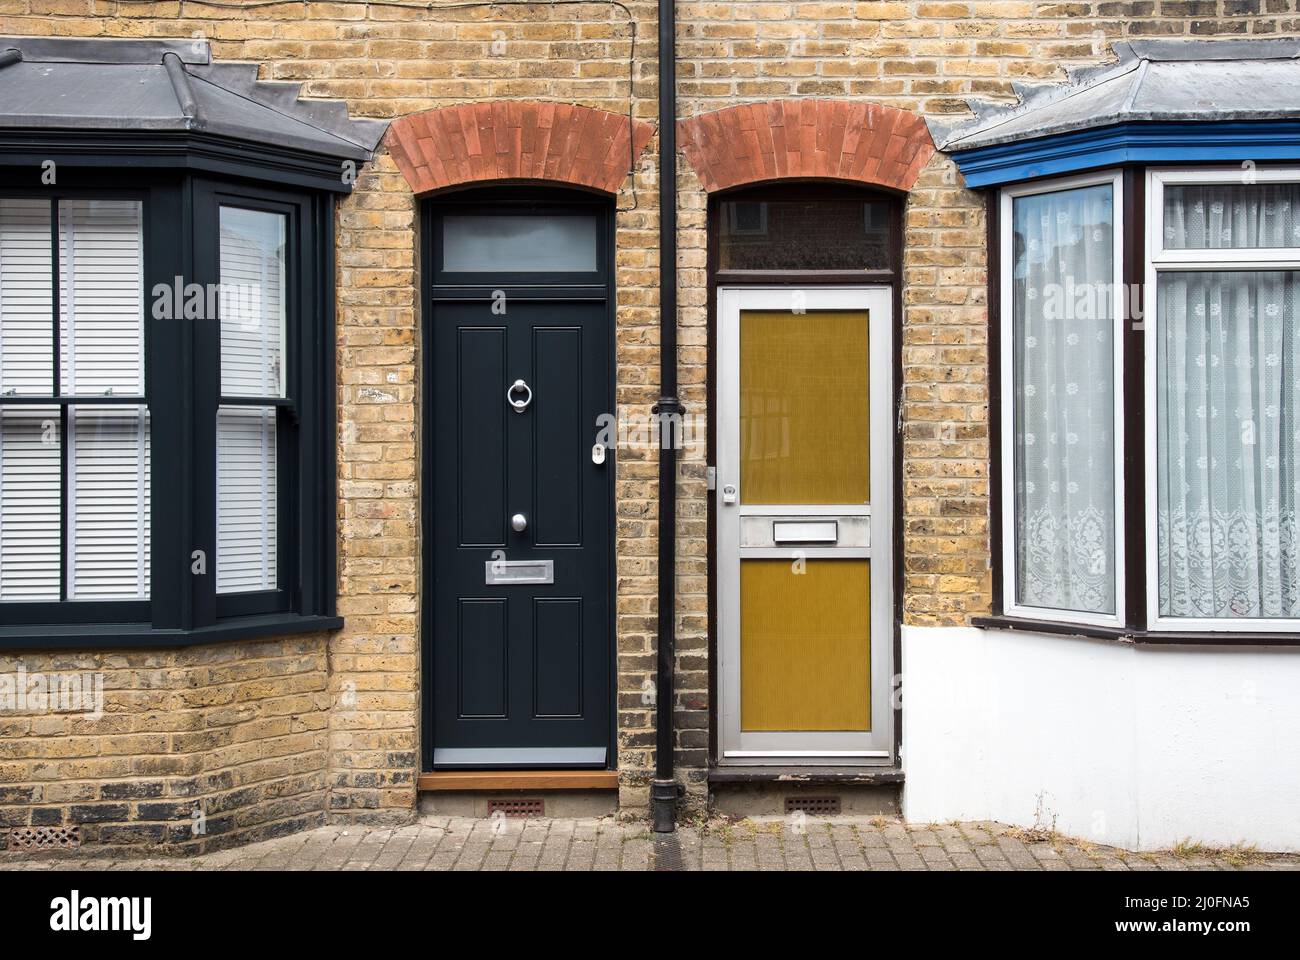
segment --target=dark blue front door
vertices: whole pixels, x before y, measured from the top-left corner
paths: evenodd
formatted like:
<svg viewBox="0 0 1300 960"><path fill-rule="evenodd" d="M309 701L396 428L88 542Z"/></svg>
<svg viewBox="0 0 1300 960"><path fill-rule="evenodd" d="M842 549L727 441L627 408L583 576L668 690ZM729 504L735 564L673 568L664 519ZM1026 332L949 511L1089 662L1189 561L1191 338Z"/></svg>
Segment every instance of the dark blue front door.
<svg viewBox="0 0 1300 960"><path fill-rule="evenodd" d="M611 411L611 313L605 282L606 212L587 203L574 208L432 206L430 212L433 282L426 321L430 402L425 433L427 542L426 618L426 768L605 767L610 764L612 621L612 457L595 450L599 417ZM589 227L556 217L594 217L596 268L590 277L577 276L588 255L530 250L530 243L590 243ZM488 263L466 262L467 251L446 249L460 241L492 251ZM540 268L557 264L565 270L549 273Z"/></svg>

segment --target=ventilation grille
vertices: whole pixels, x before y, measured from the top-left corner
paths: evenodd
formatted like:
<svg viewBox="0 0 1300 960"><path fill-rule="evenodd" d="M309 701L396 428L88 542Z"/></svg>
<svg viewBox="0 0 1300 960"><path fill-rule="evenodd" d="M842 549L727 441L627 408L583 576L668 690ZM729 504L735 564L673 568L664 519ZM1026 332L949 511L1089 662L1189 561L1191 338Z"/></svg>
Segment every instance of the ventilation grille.
<svg viewBox="0 0 1300 960"><path fill-rule="evenodd" d="M513 798L492 800L488 800L488 815L492 816L499 813L507 818L521 818L540 817L544 816L544 798Z"/></svg>
<svg viewBox="0 0 1300 960"><path fill-rule="evenodd" d="M10 831L8 847L13 851L25 851L60 848L74 848L82 845L79 826L45 826L43 827L22 827L14 828Z"/></svg>
<svg viewBox="0 0 1300 960"><path fill-rule="evenodd" d="M839 815L841 811L841 798L837 796L802 796L802 797L785 797L785 810L786 814L801 812L807 815L820 816Z"/></svg>

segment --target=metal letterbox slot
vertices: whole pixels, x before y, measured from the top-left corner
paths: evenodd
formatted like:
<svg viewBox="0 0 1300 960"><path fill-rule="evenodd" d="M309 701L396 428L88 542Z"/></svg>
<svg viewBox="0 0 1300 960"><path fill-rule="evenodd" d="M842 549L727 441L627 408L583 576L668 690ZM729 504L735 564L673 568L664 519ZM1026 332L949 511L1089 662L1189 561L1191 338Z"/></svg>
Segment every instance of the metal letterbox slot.
<svg viewBox="0 0 1300 960"><path fill-rule="evenodd" d="M518 560L514 561L490 560L485 562L485 584L550 584L554 583L553 560Z"/></svg>
<svg viewBox="0 0 1300 960"><path fill-rule="evenodd" d="M822 543L835 544L839 538L837 521L788 521L782 520L772 522L773 538L774 543Z"/></svg>

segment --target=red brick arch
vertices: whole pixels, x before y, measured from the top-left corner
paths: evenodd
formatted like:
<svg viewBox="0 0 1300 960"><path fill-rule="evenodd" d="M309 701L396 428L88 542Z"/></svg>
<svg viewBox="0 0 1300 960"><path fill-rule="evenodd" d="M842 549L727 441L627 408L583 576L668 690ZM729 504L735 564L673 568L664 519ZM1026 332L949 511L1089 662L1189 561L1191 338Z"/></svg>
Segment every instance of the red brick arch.
<svg viewBox="0 0 1300 960"><path fill-rule="evenodd" d="M776 100L730 107L678 122L678 138L683 152L708 192L783 178L836 179L908 191L935 150L925 122L916 114L890 106L845 100Z"/></svg>
<svg viewBox="0 0 1300 960"><path fill-rule="evenodd" d="M452 186L486 182L532 180L592 188L616 194L629 173L631 159L643 151L655 132L651 124L611 112L563 103L515 101L490 101L436 108L403 117L391 123L385 138L389 151L414 193L421 194Z"/></svg>

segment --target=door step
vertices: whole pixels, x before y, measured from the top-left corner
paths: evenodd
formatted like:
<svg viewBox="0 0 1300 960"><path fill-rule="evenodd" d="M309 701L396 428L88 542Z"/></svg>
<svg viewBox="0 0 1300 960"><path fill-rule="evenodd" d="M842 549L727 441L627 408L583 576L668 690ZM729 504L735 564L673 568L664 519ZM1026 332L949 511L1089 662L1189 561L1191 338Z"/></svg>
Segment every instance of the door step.
<svg viewBox="0 0 1300 960"><path fill-rule="evenodd" d="M715 812L737 817L789 816L798 812L810 817L824 817L841 815L860 816L894 816L900 812L900 783L807 782L799 783L779 781L710 782L710 806Z"/></svg>
<svg viewBox="0 0 1300 960"><path fill-rule="evenodd" d="M483 817L598 817L610 815L616 811L618 794L618 776L616 771L588 770L448 770L422 774L417 780L420 813L428 815Z"/></svg>
<svg viewBox="0 0 1300 960"><path fill-rule="evenodd" d="M616 771L598 770L445 770L421 774L417 780L417 789L421 792L501 791L618 790L618 776Z"/></svg>

